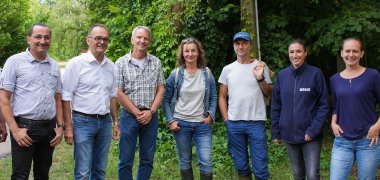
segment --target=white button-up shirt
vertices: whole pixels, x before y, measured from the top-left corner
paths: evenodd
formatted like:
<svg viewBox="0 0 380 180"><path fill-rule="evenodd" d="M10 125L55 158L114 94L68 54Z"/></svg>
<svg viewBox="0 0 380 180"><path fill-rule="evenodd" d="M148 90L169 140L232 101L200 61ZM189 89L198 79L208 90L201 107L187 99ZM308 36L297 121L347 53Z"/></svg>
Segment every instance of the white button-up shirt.
<svg viewBox="0 0 380 180"><path fill-rule="evenodd" d="M63 74L62 95L62 100L67 101L71 101L71 106L73 110L89 114L106 114L110 112L110 100L112 97L116 97L116 93L117 89L115 77L115 70L114 63L104 56L101 64L97 61L90 51L74 58L67 63L64 75Z"/></svg>

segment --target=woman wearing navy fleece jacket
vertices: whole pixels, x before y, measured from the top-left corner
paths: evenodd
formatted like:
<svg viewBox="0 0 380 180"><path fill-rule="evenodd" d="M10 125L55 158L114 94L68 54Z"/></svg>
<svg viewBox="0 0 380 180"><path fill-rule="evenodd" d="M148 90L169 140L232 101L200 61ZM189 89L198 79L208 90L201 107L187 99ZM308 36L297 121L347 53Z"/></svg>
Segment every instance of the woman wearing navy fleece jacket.
<svg viewBox="0 0 380 180"><path fill-rule="evenodd" d="M283 140L292 166L294 179L305 179L306 175L308 180L320 179L319 167L320 163L320 155L322 143L322 129L329 112L328 101L328 92L324 77L320 69L309 65L304 61L307 54L304 41L297 39L291 42L288 48L288 52L291 65L279 72L273 88L271 107L271 121L272 137L276 145L280 145L282 139Z"/></svg>

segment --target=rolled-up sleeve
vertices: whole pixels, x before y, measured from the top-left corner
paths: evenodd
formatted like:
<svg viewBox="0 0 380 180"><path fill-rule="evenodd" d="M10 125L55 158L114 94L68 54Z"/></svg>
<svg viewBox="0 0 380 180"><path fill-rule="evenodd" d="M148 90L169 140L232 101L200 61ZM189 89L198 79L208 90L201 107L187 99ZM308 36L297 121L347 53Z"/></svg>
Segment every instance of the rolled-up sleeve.
<svg viewBox="0 0 380 180"><path fill-rule="evenodd" d="M16 64L14 63L18 60L11 58L8 59L5 64L3 70L1 74L0 87L0 88L13 93L15 87L16 81L16 72L17 74L16 68Z"/></svg>
<svg viewBox="0 0 380 180"><path fill-rule="evenodd" d="M62 100L67 101L72 101L74 89L75 91L77 88L78 83L79 79L79 74L80 70L78 68L79 65L76 66L74 62L73 64L73 61L69 61L66 66L65 71L63 76L62 85Z"/></svg>

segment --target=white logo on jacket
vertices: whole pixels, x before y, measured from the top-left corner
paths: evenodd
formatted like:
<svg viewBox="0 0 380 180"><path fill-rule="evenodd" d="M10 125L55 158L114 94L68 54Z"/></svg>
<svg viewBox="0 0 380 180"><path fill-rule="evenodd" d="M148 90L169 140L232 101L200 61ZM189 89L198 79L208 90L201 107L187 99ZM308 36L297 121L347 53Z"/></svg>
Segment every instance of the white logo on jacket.
<svg viewBox="0 0 380 180"><path fill-rule="evenodd" d="M304 92L305 91L310 92L310 88L300 88L300 92Z"/></svg>

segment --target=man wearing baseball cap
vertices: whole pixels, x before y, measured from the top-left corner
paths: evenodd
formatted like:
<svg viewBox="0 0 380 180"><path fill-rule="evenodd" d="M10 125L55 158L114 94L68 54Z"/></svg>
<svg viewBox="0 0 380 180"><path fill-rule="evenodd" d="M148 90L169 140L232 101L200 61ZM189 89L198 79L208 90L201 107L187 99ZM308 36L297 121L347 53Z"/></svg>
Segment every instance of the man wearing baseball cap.
<svg viewBox="0 0 380 180"><path fill-rule="evenodd" d="M228 151L234 161L234 165L240 180L247 180L252 179L252 174L249 163L249 157L251 157L252 167L256 180L260 179L268 179L269 173L267 164L268 154L268 150L266 142L265 126L266 116L266 109L264 96L270 96L272 89L271 81L268 67L263 62L250 58L250 52L253 46L251 36L246 32L238 32L233 39L233 46L237 56L237 60L223 68L222 72L218 81L220 83L219 100L219 108L225 123L227 129L228 147ZM248 144L250 151L248 154ZM227 94L229 98L227 102Z"/></svg>

